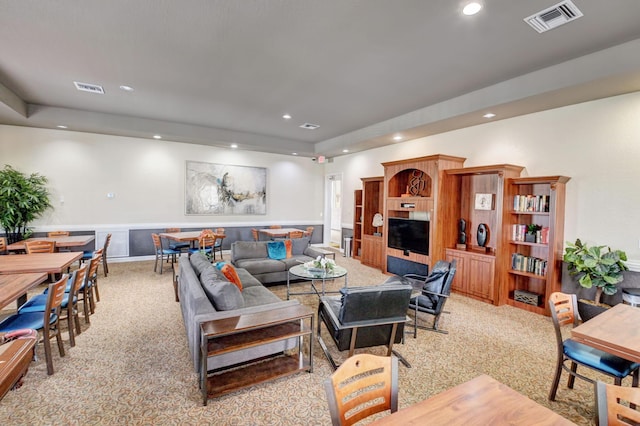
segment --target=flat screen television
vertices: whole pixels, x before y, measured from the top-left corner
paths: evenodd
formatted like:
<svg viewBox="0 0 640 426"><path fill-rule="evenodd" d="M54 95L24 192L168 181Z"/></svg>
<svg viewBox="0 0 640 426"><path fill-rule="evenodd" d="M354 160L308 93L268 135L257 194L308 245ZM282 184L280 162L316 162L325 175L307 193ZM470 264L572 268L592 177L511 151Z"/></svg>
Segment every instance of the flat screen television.
<svg viewBox="0 0 640 426"><path fill-rule="evenodd" d="M430 223L429 221L398 218L389 218L388 229L388 247L411 252L427 255L429 254L429 235Z"/></svg>

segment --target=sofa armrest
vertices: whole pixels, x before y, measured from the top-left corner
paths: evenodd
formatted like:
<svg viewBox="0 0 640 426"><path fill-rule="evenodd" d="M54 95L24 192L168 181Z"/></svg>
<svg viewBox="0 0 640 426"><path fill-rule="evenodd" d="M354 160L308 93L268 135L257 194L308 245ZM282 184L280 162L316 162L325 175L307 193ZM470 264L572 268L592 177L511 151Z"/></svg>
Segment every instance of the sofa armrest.
<svg viewBox="0 0 640 426"><path fill-rule="evenodd" d="M311 257L315 259L319 256L323 257L323 253L319 252L320 251L315 250L313 246L309 246L304 250L303 254L307 256Z"/></svg>

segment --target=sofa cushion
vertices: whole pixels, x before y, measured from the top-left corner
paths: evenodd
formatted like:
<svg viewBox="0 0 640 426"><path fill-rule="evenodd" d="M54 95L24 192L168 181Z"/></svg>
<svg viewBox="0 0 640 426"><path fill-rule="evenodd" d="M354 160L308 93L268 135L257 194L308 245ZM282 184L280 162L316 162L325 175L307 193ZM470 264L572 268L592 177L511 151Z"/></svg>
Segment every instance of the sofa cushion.
<svg viewBox="0 0 640 426"><path fill-rule="evenodd" d="M269 259L281 260L286 258L287 256L285 245L283 241L276 241L272 242L267 242L267 249Z"/></svg>
<svg viewBox="0 0 640 426"><path fill-rule="evenodd" d="M233 265L229 264L225 264L222 268L221 271L228 280L229 281L237 286L240 291L242 291L242 283Z"/></svg>
<svg viewBox="0 0 640 426"><path fill-rule="evenodd" d="M242 292L242 296L244 300L244 307L258 306L266 304L281 302L280 298L263 286L254 286L252 287L244 288Z"/></svg>
<svg viewBox="0 0 640 426"><path fill-rule="evenodd" d="M292 244L292 254L293 256L298 255L302 255L307 247L309 246L309 241L310 243L309 237L304 237L302 238L295 238L291 240Z"/></svg>
<svg viewBox="0 0 640 426"><path fill-rule="evenodd" d="M290 258L281 260L286 266L286 270L289 270L291 267L302 264L309 261L313 260L313 258L303 255L295 255Z"/></svg>
<svg viewBox="0 0 640 426"><path fill-rule="evenodd" d="M286 271L286 266L282 261L266 258L248 259L239 260L235 262L236 267L245 269L253 275L258 275L267 273L278 272L282 272Z"/></svg>
<svg viewBox="0 0 640 426"><path fill-rule="evenodd" d="M244 259L267 258L267 246L265 242L237 241L232 244L232 259L231 259L234 264L237 263L237 260Z"/></svg>
<svg viewBox="0 0 640 426"><path fill-rule="evenodd" d="M216 309L216 310L221 311L231 310L243 308L245 305L242 294L236 285L229 281L215 280L208 280L202 283L203 288L207 296Z"/></svg>
<svg viewBox="0 0 640 426"><path fill-rule="evenodd" d="M236 271L242 283L243 291L247 289L245 288L257 286L263 287L263 284L246 270L242 268L236 268Z"/></svg>
<svg viewBox="0 0 640 426"><path fill-rule="evenodd" d="M191 255L190 260L193 268L197 276L200 276L203 270L212 265L211 263L203 253L198 252Z"/></svg>
<svg viewBox="0 0 640 426"><path fill-rule="evenodd" d="M207 280L227 280L225 276L219 271L214 267L210 264L209 267L205 268L202 272L199 277L201 282L205 282Z"/></svg>

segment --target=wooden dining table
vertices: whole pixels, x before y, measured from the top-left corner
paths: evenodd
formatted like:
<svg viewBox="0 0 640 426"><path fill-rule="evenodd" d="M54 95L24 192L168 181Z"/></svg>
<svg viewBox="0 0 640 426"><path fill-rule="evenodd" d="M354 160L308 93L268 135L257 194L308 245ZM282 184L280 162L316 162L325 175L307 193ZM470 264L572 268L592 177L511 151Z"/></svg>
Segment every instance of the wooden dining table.
<svg viewBox="0 0 640 426"><path fill-rule="evenodd" d="M377 420L370 424L375 426L390 425L402 426L411 425L457 426L480 425L534 425L538 426L555 425L576 425L574 423L487 375L481 375L476 378L435 395L414 405L399 410L392 414Z"/></svg>
<svg viewBox="0 0 640 426"><path fill-rule="evenodd" d="M26 301L26 297L27 291L39 285L47 279L47 273L24 273L22 274L16 274L0 275L0 310L13 301L18 301L18 307Z"/></svg>
<svg viewBox="0 0 640 426"><path fill-rule="evenodd" d="M640 323L640 308L620 303L602 313L572 329L571 334L573 340L628 360L640 363Z"/></svg>
<svg viewBox="0 0 640 426"><path fill-rule="evenodd" d="M28 273L37 273L60 274L66 271L70 265L82 258L83 252L79 251L74 252L46 253L24 254L8 255L0 256L0 275Z"/></svg>
<svg viewBox="0 0 640 426"><path fill-rule="evenodd" d="M85 246L95 239L95 235L80 235L76 236L68 236L46 237L38 237L30 238L17 242L11 244L7 246L7 250L12 251L25 251L25 242L30 241L54 241L56 245L56 249L62 248L71 249Z"/></svg>
<svg viewBox="0 0 640 426"><path fill-rule="evenodd" d="M161 233L158 235L162 238L164 238L179 242L193 242L198 241L202 231L180 231L182 232ZM214 229L213 231L214 235L218 238L226 238L225 234L216 233Z"/></svg>
<svg viewBox="0 0 640 426"><path fill-rule="evenodd" d="M305 230L294 228L266 228L262 229L259 229L259 232L268 236L271 238L280 237L284 237L288 236L292 232L305 232Z"/></svg>

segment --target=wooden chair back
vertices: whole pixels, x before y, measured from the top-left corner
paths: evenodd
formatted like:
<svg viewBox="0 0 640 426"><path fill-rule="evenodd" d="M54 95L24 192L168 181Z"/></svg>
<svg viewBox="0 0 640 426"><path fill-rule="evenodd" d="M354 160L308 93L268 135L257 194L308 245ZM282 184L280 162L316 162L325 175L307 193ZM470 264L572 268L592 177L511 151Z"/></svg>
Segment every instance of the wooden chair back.
<svg viewBox="0 0 640 426"><path fill-rule="evenodd" d="M347 359L324 383L333 425L348 426L376 413L388 410L395 412L398 407L398 359L394 356L389 357L366 354L357 354Z"/></svg>
<svg viewBox="0 0 640 426"><path fill-rule="evenodd" d="M109 270L107 260L107 253L110 242L112 235L110 232L106 237L105 240L102 250L102 254L101 261L103 266L103 270L105 277L108 275Z"/></svg>
<svg viewBox="0 0 640 426"><path fill-rule="evenodd" d="M7 250L6 238L4 237L0 237L0 254L4 254Z"/></svg>
<svg viewBox="0 0 640 426"><path fill-rule="evenodd" d="M151 234L155 249L156 253L161 252L162 250L162 245L161 240L158 234L154 233Z"/></svg>
<svg viewBox="0 0 640 426"><path fill-rule="evenodd" d="M314 229L314 227L312 226L308 226L310 227L307 227L305 232L307 237L312 237Z"/></svg>
<svg viewBox="0 0 640 426"><path fill-rule="evenodd" d="M283 227L280 225L272 225L268 227L271 229L280 229Z"/></svg>
<svg viewBox="0 0 640 426"><path fill-rule="evenodd" d="M34 240L30 241L25 241L25 249L27 254L42 253L55 253L55 241L39 240Z"/></svg>
<svg viewBox="0 0 640 426"><path fill-rule="evenodd" d="M214 246L217 238L213 230L209 229L204 229L201 233L198 239L199 245L199 250L205 250L211 248L211 250Z"/></svg>
<svg viewBox="0 0 640 426"><path fill-rule="evenodd" d="M257 229L253 228L251 230L252 236L254 240L255 241L259 241L259 233Z"/></svg>
<svg viewBox="0 0 640 426"><path fill-rule="evenodd" d="M166 228L165 231L167 233L174 233L181 232L181 228Z"/></svg>
<svg viewBox="0 0 640 426"><path fill-rule="evenodd" d="M47 233L47 237L51 238L54 237L68 236L70 235L69 231L52 231Z"/></svg>
<svg viewBox="0 0 640 426"><path fill-rule="evenodd" d="M596 402L598 414L599 425L603 426L622 425L636 425L640 424L640 411L637 409L640 404L640 388L634 387L626 387L607 384L598 380L596 387Z"/></svg>
<svg viewBox="0 0 640 426"><path fill-rule="evenodd" d="M55 337L56 338L60 356L65 355L59 324L62 303L64 299L65 292L68 276L64 273L62 277L59 281L49 284L45 312L44 310L43 331L43 342L45 349L45 355L48 375L52 375L54 372L50 340ZM55 317L54 321L50 320Z"/></svg>
<svg viewBox="0 0 640 426"><path fill-rule="evenodd" d="M289 238L292 239L297 238L301 238L304 236L304 232L302 231L293 231L289 233Z"/></svg>

